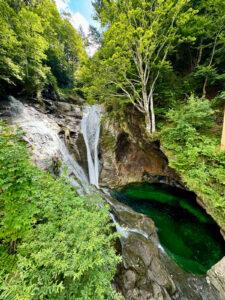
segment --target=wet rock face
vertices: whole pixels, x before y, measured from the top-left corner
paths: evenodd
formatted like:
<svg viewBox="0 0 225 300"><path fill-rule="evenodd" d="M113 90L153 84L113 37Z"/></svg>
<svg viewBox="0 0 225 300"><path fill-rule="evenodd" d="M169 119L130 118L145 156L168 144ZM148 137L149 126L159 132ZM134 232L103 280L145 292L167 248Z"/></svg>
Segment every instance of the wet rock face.
<svg viewBox="0 0 225 300"><path fill-rule="evenodd" d="M218 291L221 298L221 299L225 299L225 257L215 265L208 271L207 276L208 276L207 278L208 282L212 284L216 289Z"/></svg>
<svg viewBox="0 0 225 300"><path fill-rule="evenodd" d="M88 169L87 164L87 159L86 148L81 130L81 122L83 115L83 106L64 102L58 102L50 100L43 100L42 105L36 101L33 102L29 99L28 104L24 103L23 104L29 112L27 117L30 117L37 121L36 124L36 128L41 128L42 123L46 123L48 127L56 132L64 141L69 151L77 162L86 170ZM33 121L32 129L29 122L24 119L24 124L27 123L29 128L24 127L24 129L27 133L27 140L33 147L33 153L36 154L35 162L38 167L51 171L57 166L54 165L58 162L51 161L59 156L57 153L56 141L49 136L48 132L41 131L35 133L38 143L34 144L33 145L28 133L33 129L35 130L35 125ZM23 107L16 104L10 104L10 96L9 100L1 101L0 106L0 115L1 119L7 122L11 121L12 117L12 112L15 116L19 115L19 110ZM18 121L23 123L23 120ZM10 105L12 109L9 109Z"/></svg>
<svg viewBox="0 0 225 300"><path fill-rule="evenodd" d="M45 100L45 111L49 117L57 123L61 130L61 135L64 139L68 149L73 155L75 159L86 171L88 170L87 155L85 143L83 137L81 130L81 121L83 117L83 107L80 105L70 103L62 102L57 102Z"/></svg>
<svg viewBox="0 0 225 300"><path fill-rule="evenodd" d="M184 188L179 175L172 169L168 165L168 160L162 149L160 147L160 143L158 139L152 140L146 133L142 114L141 114L135 110L131 110L126 113L125 121L112 120L108 118L103 121L102 128L101 137L99 145L101 156L101 163L102 167L100 173L100 185L110 187L115 187L128 184L128 183L145 181L154 182L160 182Z"/></svg>
<svg viewBox="0 0 225 300"><path fill-rule="evenodd" d="M36 166L41 169L46 170L56 175L62 172L62 167L67 165L67 173L70 177L70 182L78 188L78 192L82 193L86 190L88 190L88 179L84 171L67 149L66 143L63 138L59 138L62 131L59 120L58 122L54 119L53 114L49 115L38 110L29 104L23 103L10 96L6 102L0 104L0 119L8 123L12 123L12 125L21 127L25 134L23 138L26 142L31 153L31 158ZM67 105L65 111L67 111L68 106ZM72 113L75 114L75 113L72 109Z"/></svg>
<svg viewBox="0 0 225 300"><path fill-rule="evenodd" d="M181 187L180 183L180 177L168 165L168 159L160 149L160 145L158 141L154 141L146 143L146 140L141 135L137 128L134 128L134 123L129 130L130 134L121 129L118 124L114 124L107 120L103 123L103 132L100 145L102 156L102 168L100 174L100 184L112 187L123 185L133 182L140 182L144 180L147 180L151 182L162 182Z"/></svg>
<svg viewBox="0 0 225 300"><path fill-rule="evenodd" d="M117 230L124 232L120 239L120 250L123 260L119 267L116 277L117 288L123 295L124 299L129 300L144 300L149 299L154 300L170 300L176 291L175 285L168 272L161 261L158 248L158 240L155 226L153 221L141 214L135 212L124 204L121 204L117 201L111 198L110 203L113 214L117 223Z"/></svg>

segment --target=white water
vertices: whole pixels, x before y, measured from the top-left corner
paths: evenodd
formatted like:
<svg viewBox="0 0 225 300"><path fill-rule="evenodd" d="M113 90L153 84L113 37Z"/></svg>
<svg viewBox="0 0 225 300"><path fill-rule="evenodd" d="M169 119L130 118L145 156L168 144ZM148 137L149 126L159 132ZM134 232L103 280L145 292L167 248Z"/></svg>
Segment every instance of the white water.
<svg viewBox="0 0 225 300"><path fill-rule="evenodd" d="M89 178L90 184L95 185L98 189L99 187L98 183L99 177L99 169L98 148L98 144L100 132L101 109L100 106L95 105L90 107L86 107L84 111L84 116L81 123L81 128L86 146L87 152L88 167L89 173Z"/></svg>
<svg viewBox="0 0 225 300"><path fill-rule="evenodd" d="M45 115L39 112L34 108L23 104L19 101L12 97L9 97L10 103L10 108L9 108L12 121L12 124L20 126L26 134L25 139L32 147L32 158L39 167L43 168L50 163L52 163L51 159L54 158L60 159L62 163L61 170L59 171L63 172L64 166L68 166L66 172L69 176L69 180L74 186L78 188L78 192L82 193L89 190L88 185L88 179L84 171L81 166L77 163L69 152L63 140L60 139L59 135L60 127L52 120Z"/></svg>

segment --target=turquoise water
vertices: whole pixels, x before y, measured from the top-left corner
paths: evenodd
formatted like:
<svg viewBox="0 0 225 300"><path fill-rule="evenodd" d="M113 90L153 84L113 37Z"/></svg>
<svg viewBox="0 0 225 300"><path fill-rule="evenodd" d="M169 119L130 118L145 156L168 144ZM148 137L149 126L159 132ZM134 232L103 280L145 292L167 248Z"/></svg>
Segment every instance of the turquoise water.
<svg viewBox="0 0 225 300"><path fill-rule="evenodd" d="M177 264L187 272L199 275L203 275L216 263L225 255L225 243L219 231L219 228L212 218L197 204L196 197L193 193L189 192L163 184L151 184L146 183L142 184L134 184L126 186L118 190L113 192L113 197L119 201L131 207L137 212L142 213L153 219L157 228L159 238L161 244L169 255L175 260Z"/></svg>

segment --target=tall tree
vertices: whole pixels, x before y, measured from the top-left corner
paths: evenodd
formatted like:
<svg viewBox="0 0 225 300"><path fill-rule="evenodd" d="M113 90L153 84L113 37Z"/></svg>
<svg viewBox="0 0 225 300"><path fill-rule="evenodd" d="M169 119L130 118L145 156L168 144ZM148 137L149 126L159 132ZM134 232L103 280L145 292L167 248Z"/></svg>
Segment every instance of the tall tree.
<svg viewBox="0 0 225 300"><path fill-rule="evenodd" d="M221 145L221 149L224 150L225 150L225 102L224 105L224 113L223 126L222 130ZM224 94L224 101L225 99L225 92Z"/></svg>
<svg viewBox="0 0 225 300"><path fill-rule="evenodd" d="M102 79L97 78L94 82L104 96L125 99L132 103L137 109L145 115L146 124L146 128L148 132L154 133L156 128L154 105L154 93L156 84L162 70L170 68L170 65L167 59L170 51L174 49L175 43L180 37L178 33L178 27L186 23L193 13L193 9L186 9L186 5L190 0L143 1L139 0L132 1L121 0L117 1L103 1L103 8L97 12L102 20L102 24L108 24L106 32L104 34L103 45L98 63L98 69L100 69Z"/></svg>
<svg viewBox="0 0 225 300"><path fill-rule="evenodd" d="M22 67L19 63L19 59L22 54L21 42L18 39L14 30L14 23L17 17L14 11L4 0L0 0L0 85L2 90L4 86L8 84L13 85L17 82L22 80L23 76L23 71Z"/></svg>

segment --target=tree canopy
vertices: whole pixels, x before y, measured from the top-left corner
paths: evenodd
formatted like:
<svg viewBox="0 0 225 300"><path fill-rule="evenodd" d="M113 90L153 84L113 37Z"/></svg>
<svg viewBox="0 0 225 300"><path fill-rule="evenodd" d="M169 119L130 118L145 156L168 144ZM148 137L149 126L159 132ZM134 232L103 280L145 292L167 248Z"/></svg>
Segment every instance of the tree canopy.
<svg viewBox="0 0 225 300"><path fill-rule="evenodd" d="M182 0L172 1L168 0L162 1L133 1L118 0L120 1L95 1L96 17L101 23L103 27L102 45L96 54L81 70L80 77L84 82L84 91L90 101L101 101L108 105L113 105L116 101L122 107L130 103L145 115L146 128L148 132L154 132L156 127L155 120L155 111L156 109L156 121L160 116L157 112L167 109L175 104L174 100L182 99L194 92L199 95L211 97L211 93L221 93L224 87L225 80L222 68L225 62L223 54L224 50L224 1L220 0L214 1L208 0L190 1Z"/></svg>
<svg viewBox="0 0 225 300"><path fill-rule="evenodd" d="M86 54L82 43L82 39L71 24L67 18L62 18L59 13L53 0L36 0L32 1L18 0L13 1L9 0L0 0L0 52L0 74L1 95L13 89L17 92L36 97L44 90L54 93L58 88L73 88L76 84L76 79L75 72L79 66L81 60L85 58Z"/></svg>

